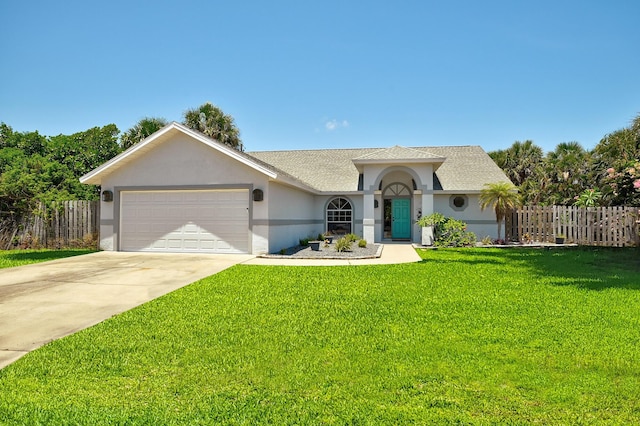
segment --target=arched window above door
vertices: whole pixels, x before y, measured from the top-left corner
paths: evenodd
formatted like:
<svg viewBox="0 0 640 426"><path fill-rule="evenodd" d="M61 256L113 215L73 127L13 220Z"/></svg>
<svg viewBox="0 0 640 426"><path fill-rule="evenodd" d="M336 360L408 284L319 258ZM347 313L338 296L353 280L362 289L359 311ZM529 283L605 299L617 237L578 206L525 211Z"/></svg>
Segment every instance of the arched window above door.
<svg viewBox="0 0 640 426"><path fill-rule="evenodd" d="M411 192L409 188L405 185L401 183L392 183L385 188L383 192L383 197L407 197L411 196Z"/></svg>

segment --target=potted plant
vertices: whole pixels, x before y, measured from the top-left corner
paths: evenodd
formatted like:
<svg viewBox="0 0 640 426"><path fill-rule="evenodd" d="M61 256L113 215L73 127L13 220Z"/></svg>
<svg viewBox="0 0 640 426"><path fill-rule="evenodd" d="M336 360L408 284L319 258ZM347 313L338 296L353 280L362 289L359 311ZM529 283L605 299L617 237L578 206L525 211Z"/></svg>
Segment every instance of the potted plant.
<svg viewBox="0 0 640 426"><path fill-rule="evenodd" d="M316 240L312 241L309 241L309 245L313 251L320 251L320 245L322 241Z"/></svg>
<svg viewBox="0 0 640 426"><path fill-rule="evenodd" d="M561 233L559 234L557 234L555 238L555 244L559 244L560 245L564 244L565 240L565 235Z"/></svg>
<svg viewBox="0 0 640 426"><path fill-rule="evenodd" d="M333 241L334 235L329 231L327 231L321 236L323 237L322 239L326 242L324 243L331 244Z"/></svg>
<svg viewBox="0 0 640 426"><path fill-rule="evenodd" d="M436 212L427 216L423 216L415 223L421 227L421 242L423 246L430 246L434 245L435 240L436 236L436 230L437 226L442 224L445 220L445 216L441 214Z"/></svg>

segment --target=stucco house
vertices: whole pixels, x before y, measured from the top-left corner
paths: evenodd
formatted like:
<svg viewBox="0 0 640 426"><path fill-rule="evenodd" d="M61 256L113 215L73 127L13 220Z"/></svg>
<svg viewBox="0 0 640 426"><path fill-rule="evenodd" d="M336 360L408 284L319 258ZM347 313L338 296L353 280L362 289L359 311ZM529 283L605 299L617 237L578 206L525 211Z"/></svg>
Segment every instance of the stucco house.
<svg viewBox="0 0 640 426"><path fill-rule="evenodd" d="M480 146L405 147L245 152L235 150L175 121L82 177L81 183L101 185L100 226L100 246L103 250L132 251L238 253L266 254L295 245L301 239L329 231L336 234L355 233L370 242L382 242L395 240L421 242L421 230L415 223L420 216L436 212L464 220L478 237L495 236L497 228L494 213L489 209L481 211L477 200L484 184L509 180Z"/></svg>

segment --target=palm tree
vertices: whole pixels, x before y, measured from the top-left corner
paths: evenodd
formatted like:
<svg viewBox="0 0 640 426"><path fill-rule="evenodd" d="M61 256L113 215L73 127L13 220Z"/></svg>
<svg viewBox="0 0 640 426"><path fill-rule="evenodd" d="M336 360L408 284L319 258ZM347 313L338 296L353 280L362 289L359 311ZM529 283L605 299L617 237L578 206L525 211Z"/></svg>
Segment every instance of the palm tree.
<svg viewBox="0 0 640 426"><path fill-rule="evenodd" d="M218 141L241 151L243 150L239 129L235 125L233 117L224 113L221 109L208 102L195 109L187 110L184 114L184 119L183 124L208 136Z"/></svg>
<svg viewBox="0 0 640 426"><path fill-rule="evenodd" d="M124 150L136 144L149 136L168 124L167 120L163 118L151 117L145 117L138 122L137 124L121 135L121 145Z"/></svg>
<svg viewBox="0 0 640 426"><path fill-rule="evenodd" d="M589 163L590 154L577 142L564 142L558 144L555 150L548 153L545 159L545 163L547 168L547 173L551 180L550 190L548 194L550 203L554 204L569 205L573 204L575 197L589 187L587 174Z"/></svg>
<svg viewBox="0 0 640 426"><path fill-rule="evenodd" d="M517 188L510 182L501 182L486 184L480 195L480 208L483 210L490 206L494 209L498 226L498 239L501 240L501 225L507 213L516 207L520 204L520 200Z"/></svg>
<svg viewBox="0 0 640 426"><path fill-rule="evenodd" d="M534 188L536 183L539 179L539 174L543 160L543 152L542 148L536 145L530 139L523 142L516 141L508 149L489 152L489 154L496 164L502 169L513 184L517 186L524 199L536 199L538 194L530 192L530 188Z"/></svg>

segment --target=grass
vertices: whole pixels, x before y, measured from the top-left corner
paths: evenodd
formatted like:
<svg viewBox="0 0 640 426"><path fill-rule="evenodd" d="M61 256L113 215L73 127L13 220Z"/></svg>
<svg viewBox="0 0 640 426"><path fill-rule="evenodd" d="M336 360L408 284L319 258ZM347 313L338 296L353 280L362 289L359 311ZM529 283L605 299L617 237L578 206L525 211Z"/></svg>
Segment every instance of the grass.
<svg viewBox="0 0 640 426"><path fill-rule="evenodd" d="M555 250L443 249L421 253L422 263L384 266L331 267L268 267L239 265L64 339L53 342L0 371L0 417L7 424L519 424L637 424L640 420L640 268L638 250Z"/></svg>
<svg viewBox="0 0 640 426"><path fill-rule="evenodd" d="M0 269L36 263L91 253L96 250L84 249L75 249L53 250L46 249L34 250L28 249L30 250L0 250Z"/></svg>

